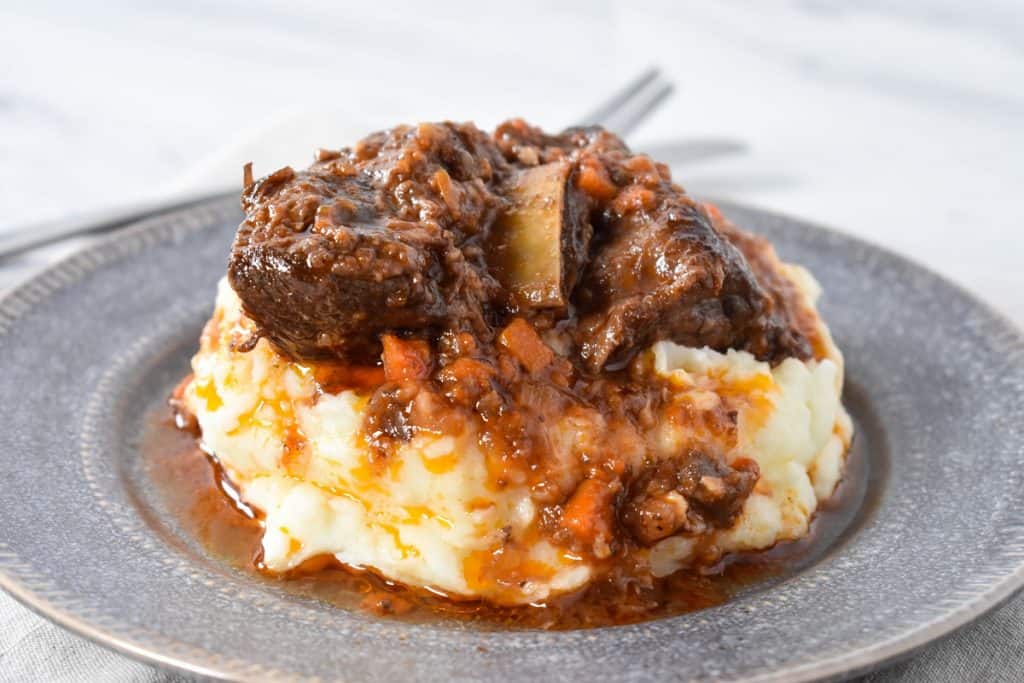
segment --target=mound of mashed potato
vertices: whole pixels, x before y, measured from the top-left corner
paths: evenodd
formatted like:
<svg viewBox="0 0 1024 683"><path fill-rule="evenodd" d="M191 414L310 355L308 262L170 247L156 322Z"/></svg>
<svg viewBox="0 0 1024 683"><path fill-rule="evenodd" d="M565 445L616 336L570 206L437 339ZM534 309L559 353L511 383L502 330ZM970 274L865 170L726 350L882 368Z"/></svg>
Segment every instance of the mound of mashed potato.
<svg viewBox="0 0 1024 683"><path fill-rule="evenodd" d="M479 426L468 420L455 429L419 430L384 459L377 457L363 430L372 392L356 384L338 391L327 385L315 364L290 361L263 339L242 351L255 326L244 314L238 298L224 279L219 286L214 315L204 330L181 401L199 422L204 448L216 458L246 503L260 512L265 527L261 561L268 572L285 572L327 555L350 567L370 569L389 579L454 596L475 597L506 605L532 603L580 589L607 570L606 552L582 553L556 541L538 499L536 482L504 476L497 486L494 464L482 447ZM678 452L696 439L714 445L727 461L753 461L760 474L729 526L684 530L629 549L631 561L659 578L695 563L708 564L728 553L757 550L804 536L820 503L831 495L842 475L853 426L842 405L843 359L820 319L818 351L810 361L788 358L773 366L744 351L719 352L662 341L643 352L652 379L664 383L667 395L645 436L649 443L644 453L624 460L631 468ZM600 412L580 410L550 418L551 451L584 460L588 441L599 437L604 427ZM794 266L783 266L811 311L819 289L808 273ZM731 422L728 431L712 427L724 414ZM686 500L669 495L665 500L685 511Z"/></svg>

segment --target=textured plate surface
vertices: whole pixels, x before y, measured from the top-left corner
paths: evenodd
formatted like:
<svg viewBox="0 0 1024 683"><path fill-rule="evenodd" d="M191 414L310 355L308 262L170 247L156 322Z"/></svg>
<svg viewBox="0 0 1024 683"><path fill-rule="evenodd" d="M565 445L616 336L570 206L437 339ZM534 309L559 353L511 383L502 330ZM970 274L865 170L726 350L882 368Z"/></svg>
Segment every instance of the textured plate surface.
<svg viewBox="0 0 1024 683"><path fill-rule="evenodd" d="M135 656L198 673L231 678L312 677L358 681L637 681L679 679L805 680L849 675L902 655L963 624L1005 599L1024 583L1024 467L1024 342L1009 324L942 278L876 247L786 218L732 205L722 206L739 224L772 238L784 258L809 266L825 288L822 311L847 359L847 403L857 422L856 450L869 464L868 494L845 533L823 556L794 574L750 589L723 607L639 625L572 632L494 632L456 624L411 625L348 612L282 592L273 585L234 571L210 557L161 512L136 455L144 413L161 403L184 372L211 303L239 214L232 197L151 219L49 270L0 302L0 482L0 586L60 624Z"/></svg>

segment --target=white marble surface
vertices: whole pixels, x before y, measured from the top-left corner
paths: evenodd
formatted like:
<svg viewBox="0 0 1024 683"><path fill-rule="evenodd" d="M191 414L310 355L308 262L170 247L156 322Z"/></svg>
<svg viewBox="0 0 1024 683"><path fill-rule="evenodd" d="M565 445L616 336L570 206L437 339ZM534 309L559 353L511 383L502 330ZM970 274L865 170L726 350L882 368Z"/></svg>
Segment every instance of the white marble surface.
<svg viewBox="0 0 1024 683"><path fill-rule="evenodd" d="M307 159L313 145L341 145L374 126L409 120L438 118L473 119L487 126L512 113L551 127L565 125L646 65L659 64L677 82L678 94L630 139L637 147L712 137L742 141L747 152L709 161L673 164L676 176L691 192L737 199L813 219L896 249L948 275L1024 325L1024 4L1016 0L953 1L818 0L746 3L543 2L426 4L238 1L129 3L21 2L6 0L0 14L0 229L173 190L215 188L238 183L240 162L252 157L259 173L282 161ZM0 264L0 276L26 273L66 247Z"/></svg>

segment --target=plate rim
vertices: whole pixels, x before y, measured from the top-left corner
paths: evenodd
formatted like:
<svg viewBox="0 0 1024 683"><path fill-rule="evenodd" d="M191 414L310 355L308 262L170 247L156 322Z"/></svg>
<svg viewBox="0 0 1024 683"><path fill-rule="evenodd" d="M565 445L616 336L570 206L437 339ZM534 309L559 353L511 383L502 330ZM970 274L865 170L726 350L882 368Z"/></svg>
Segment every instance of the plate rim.
<svg viewBox="0 0 1024 683"><path fill-rule="evenodd" d="M0 296L0 336L20 317L70 280L181 234L189 234L206 226L208 217L226 212L228 200L237 201L235 192L224 192L183 207L170 205L157 209L50 264ZM955 606L911 629L868 646L741 679L745 681L810 681L846 679L909 658L929 644L947 637L1011 599L1024 588L1024 556L1017 567L969 601ZM225 680L245 680L247 664L207 650L196 650L201 659L160 652L160 634L149 632L149 642L114 633L74 611L74 601L67 602L71 610L45 597L45 586L32 587L31 581L17 575L18 565L32 569L0 540L0 588L24 606L54 624L103 647L109 648L140 662L194 675ZM1020 350L1024 350L1024 329L1010 317L956 281L922 263L873 242L829 226L749 203L713 198L702 198L726 209L752 212L857 245L894 263L924 273L952 289L1003 328ZM297 675L260 665L260 673L292 679Z"/></svg>

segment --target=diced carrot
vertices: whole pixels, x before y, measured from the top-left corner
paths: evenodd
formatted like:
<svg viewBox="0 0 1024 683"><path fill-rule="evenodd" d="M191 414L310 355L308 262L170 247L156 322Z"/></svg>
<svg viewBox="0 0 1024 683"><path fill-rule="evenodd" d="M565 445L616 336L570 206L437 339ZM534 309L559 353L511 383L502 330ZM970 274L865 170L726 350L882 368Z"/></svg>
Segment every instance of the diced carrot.
<svg viewBox="0 0 1024 683"><path fill-rule="evenodd" d="M611 180L604 166L595 157L584 157L581 163L579 174L577 178L577 187L586 193L599 200L608 200L615 196L618 189Z"/></svg>
<svg viewBox="0 0 1024 683"><path fill-rule="evenodd" d="M430 373L430 352L428 344L422 340L412 340L404 339L391 335L383 335L382 339L383 349L383 365L385 377L388 381L397 382L406 382L426 379Z"/></svg>
<svg viewBox="0 0 1024 683"><path fill-rule="evenodd" d="M460 217L461 206L459 190L453 184L450 176L443 167L437 170L433 177L433 183L434 187L440 195L456 220Z"/></svg>
<svg viewBox="0 0 1024 683"><path fill-rule="evenodd" d="M724 217L718 207L713 204L705 202L703 205L710 218L715 222L723 221Z"/></svg>
<svg viewBox="0 0 1024 683"><path fill-rule="evenodd" d="M491 380L495 373L495 369L486 362L470 358L462 357L444 367L437 375L442 385L444 395L451 401L463 406L472 406L491 389Z"/></svg>
<svg viewBox="0 0 1024 683"><path fill-rule="evenodd" d="M499 334L499 342L531 373L535 373L549 365L554 359L554 354L541 338L531 324L522 318L516 318Z"/></svg>
<svg viewBox="0 0 1024 683"><path fill-rule="evenodd" d="M613 496L612 488L606 483L595 479L586 479L578 487L565 506L561 519L561 525L582 541L592 543L600 537L610 536L611 524L611 503Z"/></svg>
<svg viewBox="0 0 1024 683"><path fill-rule="evenodd" d="M636 212L648 210L654 208L656 199L654 193L650 190L638 185L631 185L620 193L612 203L613 210L620 215L624 215L631 212Z"/></svg>
<svg viewBox="0 0 1024 683"><path fill-rule="evenodd" d="M349 365L333 363L319 363L313 367L314 378L324 392L331 394L337 394L344 390L353 389L366 391L375 389L385 381L385 377L383 368L372 366Z"/></svg>
<svg viewBox="0 0 1024 683"><path fill-rule="evenodd" d="M463 355L470 355L476 350L477 344L475 337L471 334L467 332L459 332L454 338L454 350L456 354Z"/></svg>
<svg viewBox="0 0 1024 683"><path fill-rule="evenodd" d="M455 382L483 384L490 380L495 371L493 367L485 362L470 358L463 357L457 359L445 367L443 371L445 378Z"/></svg>
<svg viewBox="0 0 1024 683"><path fill-rule="evenodd" d="M645 154L636 154L624 161L623 166L633 174L636 175L647 173L657 173L657 168L655 163L650 157Z"/></svg>

